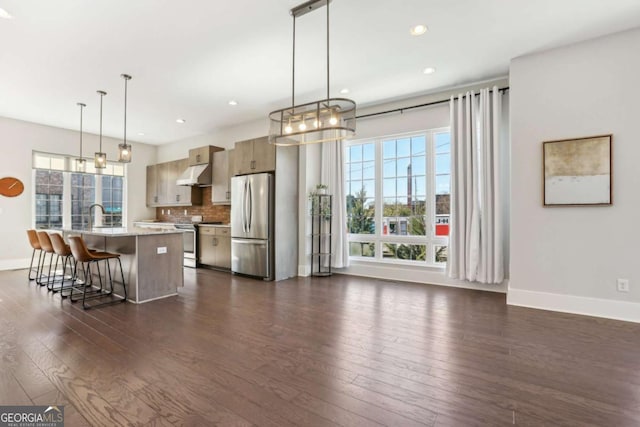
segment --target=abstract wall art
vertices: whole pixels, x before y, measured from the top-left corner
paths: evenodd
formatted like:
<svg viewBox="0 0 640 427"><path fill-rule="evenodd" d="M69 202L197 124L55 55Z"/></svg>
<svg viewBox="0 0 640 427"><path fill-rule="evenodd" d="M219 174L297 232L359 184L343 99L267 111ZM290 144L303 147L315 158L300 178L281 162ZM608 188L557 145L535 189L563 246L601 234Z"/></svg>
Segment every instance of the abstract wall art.
<svg viewBox="0 0 640 427"><path fill-rule="evenodd" d="M596 205L612 205L612 135L603 135L590 137L543 142L543 151L544 178L543 187L543 206L573 206Z"/></svg>

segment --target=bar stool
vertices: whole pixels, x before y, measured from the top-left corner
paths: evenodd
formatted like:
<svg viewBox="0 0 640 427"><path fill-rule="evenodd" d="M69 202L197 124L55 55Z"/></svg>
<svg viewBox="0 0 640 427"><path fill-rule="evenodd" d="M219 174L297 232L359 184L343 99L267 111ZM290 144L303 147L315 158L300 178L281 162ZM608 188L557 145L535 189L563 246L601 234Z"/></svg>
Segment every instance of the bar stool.
<svg viewBox="0 0 640 427"><path fill-rule="evenodd" d="M28 274L29 281L37 279L41 275L39 270L41 259L43 252L39 242L36 230L28 229L27 232L29 242L32 248L32 256ZM32 277L33 269L33 262L35 258L36 250L38 253L38 261L36 269L36 273L35 277Z"/></svg>
<svg viewBox="0 0 640 427"><path fill-rule="evenodd" d="M74 290L82 290L82 302L84 310L110 304L121 302L125 302L127 298L127 292L122 265L119 254L104 252L90 252L87 248L81 236L71 236L69 239L69 245L73 256L77 263L82 263L83 277L84 282L80 288L78 281L77 267L74 281L74 285L71 289L70 299L73 303L81 299L74 299ZM117 260L120 269L124 293L123 298L114 294L113 280L109 263L109 260ZM104 289L102 277L99 265L99 261L105 261L109 279L110 290ZM96 290L93 286L93 273L91 269L92 264L96 265L100 287ZM86 301L107 296L117 297L117 298L95 304L88 305Z"/></svg>
<svg viewBox="0 0 640 427"><path fill-rule="evenodd" d="M37 231L36 233L41 248L44 254L42 258L42 263L40 267L40 273L36 281L41 287L46 285L49 289L49 284L51 280L51 267L53 262L53 258L55 254L49 236L46 232L42 231ZM43 274L46 261L47 254L50 254L49 266L48 273L46 277L47 280L45 284Z"/></svg>
<svg viewBox="0 0 640 427"><path fill-rule="evenodd" d="M75 277L76 269L76 263L74 262L70 246L65 243L61 235L57 233L49 233L49 237L54 251L56 255L56 259L54 269L54 279L48 288L54 292L61 292L65 290L72 289ZM62 275L60 281L60 287L58 288L54 287L55 280L55 276L60 258L62 258ZM67 276L65 274L68 265L70 272L68 278L69 286L64 285Z"/></svg>

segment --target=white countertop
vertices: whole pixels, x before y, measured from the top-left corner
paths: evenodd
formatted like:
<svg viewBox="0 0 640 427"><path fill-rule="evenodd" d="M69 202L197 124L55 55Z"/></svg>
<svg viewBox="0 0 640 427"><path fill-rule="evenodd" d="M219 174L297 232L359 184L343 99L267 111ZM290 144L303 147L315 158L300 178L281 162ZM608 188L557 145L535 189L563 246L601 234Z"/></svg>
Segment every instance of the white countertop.
<svg viewBox="0 0 640 427"><path fill-rule="evenodd" d="M181 233L185 230L173 229L158 229L134 227L126 228L128 227L114 227L112 228L95 228L91 230L65 229L61 230L67 233L73 233L97 236L113 237L120 236L118 237L128 236L151 235L166 234Z"/></svg>
<svg viewBox="0 0 640 427"><path fill-rule="evenodd" d="M197 224L199 228L200 227L226 227L226 228L230 227L230 224Z"/></svg>

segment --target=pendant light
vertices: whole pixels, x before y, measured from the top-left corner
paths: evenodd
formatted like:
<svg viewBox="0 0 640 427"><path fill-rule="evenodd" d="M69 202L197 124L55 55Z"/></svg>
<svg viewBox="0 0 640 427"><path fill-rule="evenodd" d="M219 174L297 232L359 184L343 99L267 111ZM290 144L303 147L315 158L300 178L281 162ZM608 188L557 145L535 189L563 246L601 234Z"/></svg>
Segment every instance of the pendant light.
<svg viewBox="0 0 640 427"><path fill-rule="evenodd" d="M330 98L329 37L329 4L331 0L310 0L290 10L293 20L293 50L292 83L292 96L291 107L274 111L269 114L270 123L269 142L276 145L291 146L340 140L351 137L355 134L356 120L356 105L353 100L344 98ZM295 59L296 19L326 5L326 75L327 93L326 98L310 103L295 105Z"/></svg>
<svg viewBox="0 0 640 427"><path fill-rule="evenodd" d="M80 108L80 150L79 157L75 160L76 166L76 172L86 172L86 159L83 158L82 150L83 142L83 109L87 105L83 103L76 103Z"/></svg>
<svg viewBox="0 0 640 427"><path fill-rule="evenodd" d="M127 127L127 83L132 77L126 74L121 74L121 76L124 80L125 84L124 103L124 134L123 143L118 145L119 150L118 153L118 161L122 163L128 163L132 161L131 145L127 143L127 133L126 135Z"/></svg>
<svg viewBox="0 0 640 427"><path fill-rule="evenodd" d="M103 97L108 93L100 90L96 92L100 95L100 122L99 145L99 152L95 152L94 162L94 166L98 169L102 169L106 168L107 158L106 153L102 152L102 129L103 107Z"/></svg>

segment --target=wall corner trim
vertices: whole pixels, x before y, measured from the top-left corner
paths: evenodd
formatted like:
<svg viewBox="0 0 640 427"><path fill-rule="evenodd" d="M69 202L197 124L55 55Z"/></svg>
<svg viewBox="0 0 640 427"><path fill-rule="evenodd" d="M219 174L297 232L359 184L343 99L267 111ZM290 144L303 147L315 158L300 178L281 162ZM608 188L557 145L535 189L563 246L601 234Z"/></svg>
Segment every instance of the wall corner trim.
<svg viewBox="0 0 640 427"><path fill-rule="evenodd" d="M507 304L509 305L583 315L624 321L640 323L640 303L636 303L617 300L605 299L541 292L516 289L510 288L507 293Z"/></svg>

